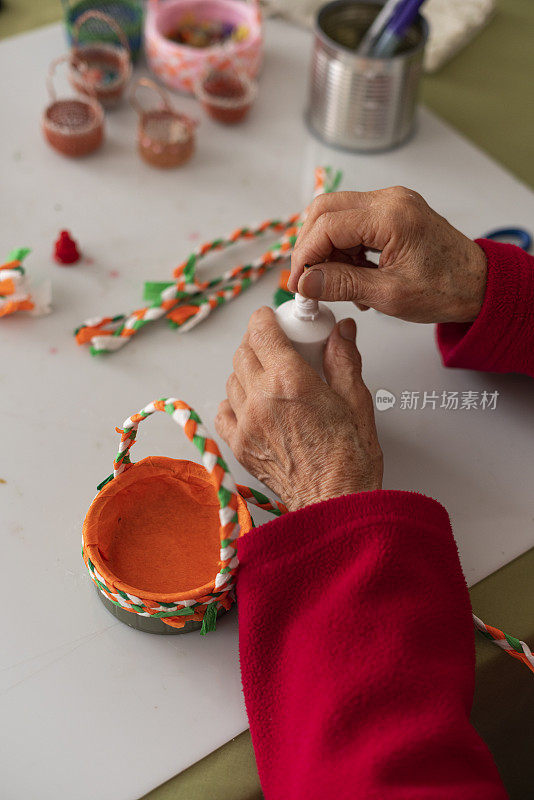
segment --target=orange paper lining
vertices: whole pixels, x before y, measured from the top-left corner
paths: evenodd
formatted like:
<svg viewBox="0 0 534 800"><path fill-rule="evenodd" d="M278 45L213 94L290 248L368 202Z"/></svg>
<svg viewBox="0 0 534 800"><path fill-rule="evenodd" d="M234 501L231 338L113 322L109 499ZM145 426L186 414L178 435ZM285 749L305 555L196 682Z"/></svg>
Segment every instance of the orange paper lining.
<svg viewBox="0 0 534 800"><path fill-rule="evenodd" d="M215 577L219 570L220 539L217 494L205 468L194 462L158 457L149 457L135 464L104 487L94 500L85 519L83 531L85 553L109 584L131 594L142 594L144 599L165 602L202 597L212 591ZM242 534L251 529L251 519L245 502L239 497L238 514Z"/></svg>

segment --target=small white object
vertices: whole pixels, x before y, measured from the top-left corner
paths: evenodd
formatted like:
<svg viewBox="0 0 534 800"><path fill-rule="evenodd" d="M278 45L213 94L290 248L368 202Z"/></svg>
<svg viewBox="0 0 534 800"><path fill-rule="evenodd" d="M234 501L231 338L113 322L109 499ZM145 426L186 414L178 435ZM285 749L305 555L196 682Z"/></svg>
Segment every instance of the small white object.
<svg viewBox="0 0 534 800"><path fill-rule="evenodd" d="M51 314L52 294L52 285L50 280L46 280L34 287L32 294L32 299L35 305L33 310L29 312L31 316L41 316Z"/></svg>
<svg viewBox="0 0 534 800"><path fill-rule="evenodd" d="M326 342L335 325L335 317L329 308L316 300L306 298L297 293L294 299L280 305L276 311L278 322L299 354L324 378L323 367L323 355Z"/></svg>

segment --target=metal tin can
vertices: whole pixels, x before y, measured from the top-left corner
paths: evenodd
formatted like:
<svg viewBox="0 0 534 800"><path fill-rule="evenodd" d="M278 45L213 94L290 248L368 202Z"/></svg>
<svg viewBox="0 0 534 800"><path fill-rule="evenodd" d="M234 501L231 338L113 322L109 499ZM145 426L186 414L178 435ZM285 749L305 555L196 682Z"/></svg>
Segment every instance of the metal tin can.
<svg viewBox="0 0 534 800"><path fill-rule="evenodd" d="M420 15L407 32L397 55L387 58L362 57L356 53L359 42L380 10L381 4L374 2L354 2L350 0L335 0L320 8L316 19L314 48L312 57L309 102L306 116L310 129L325 143L348 149L368 152L385 150L399 145L413 132L418 91L422 69L424 47L428 36L427 22Z"/></svg>

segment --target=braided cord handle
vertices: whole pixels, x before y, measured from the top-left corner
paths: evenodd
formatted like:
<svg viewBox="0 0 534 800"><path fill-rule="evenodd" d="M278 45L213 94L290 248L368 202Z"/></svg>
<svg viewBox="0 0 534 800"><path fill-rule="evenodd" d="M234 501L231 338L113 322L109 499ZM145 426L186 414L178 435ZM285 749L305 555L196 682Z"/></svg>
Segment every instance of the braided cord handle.
<svg viewBox="0 0 534 800"><path fill-rule="evenodd" d="M46 84L50 99L53 103L57 101L57 96L54 84L54 80L56 69L59 64L67 62L71 63L71 58L70 54L64 54L52 60L50 64L46 79ZM95 88L89 85L87 89L90 99L94 103L98 103Z"/></svg>
<svg viewBox="0 0 534 800"><path fill-rule="evenodd" d="M133 107L140 116L142 116L150 111L142 106L137 97L137 92L140 87L144 87L158 94L161 101L160 109L172 111L168 94L154 81L146 77L142 77L135 82L131 90L130 97L130 102Z"/></svg>
<svg viewBox="0 0 534 800"><path fill-rule="evenodd" d="M125 420L122 430L118 430L121 435L119 448L114 461L114 478L132 466L129 453L136 439L138 426L145 419L157 411L166 412L183 429L185 434L200 452L202 463L208 473L216 491L220 506L219 513L221 547L220 552L219 571L215 579L215 590L219 590L233 582L233 576L238 565L237 550L235 542L239 535L240 528L237 514L238 502L238 495L235 483L215 441L210 437L200 418L193 409L184 402L175 398L162 398L147 405L137 413Z"/></svg>
<svg viewBox="0 0 534 800"><path fill-rule="evenodd" d="M73 45L76 48L79 44L80 28L90 19L96 19L107 24L110 29L116 34L122 47L130 54L130 48L128 40L123 30L113 18L103 12L94 9L90 9L79 16L73 27L72 35Z"/></svg>

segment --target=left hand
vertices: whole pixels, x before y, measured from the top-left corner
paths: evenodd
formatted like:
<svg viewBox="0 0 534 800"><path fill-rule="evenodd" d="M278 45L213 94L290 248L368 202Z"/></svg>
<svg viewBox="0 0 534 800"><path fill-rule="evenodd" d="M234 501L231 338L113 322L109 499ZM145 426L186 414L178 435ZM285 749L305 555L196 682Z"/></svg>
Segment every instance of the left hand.
<svg viewBox="0 0 534 800"><path fill-rule="evenodd" d="M216 429L248 471L274 491L291 511L313 503L350 493L380 489L382 480L382 455L377 437L372 400L361 376L361 358L355 343L356 327L353 319L344 320L336 326L327 343L323 364L327 383L301 358L279 326L272 310L265 306L252 314L246 334L233 359L234 370L227 383L227 399L221 403L215 422Z"/></svg>

